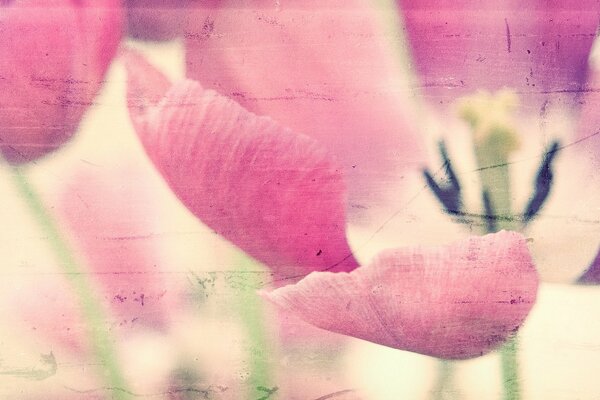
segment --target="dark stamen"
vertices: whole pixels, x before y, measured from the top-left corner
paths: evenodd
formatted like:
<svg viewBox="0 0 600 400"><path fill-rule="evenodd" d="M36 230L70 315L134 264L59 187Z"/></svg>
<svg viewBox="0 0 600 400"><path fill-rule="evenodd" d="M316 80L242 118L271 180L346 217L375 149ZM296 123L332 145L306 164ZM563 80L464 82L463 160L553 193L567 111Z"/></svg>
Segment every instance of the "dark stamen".
<svg viewBox="0 0 600 400"><path fill-rule="evenodd" d="M439 185L435 180L429 169L425 169L423 172L425 178L428 186L442 204L448 213L454 215L462 215L462 207L461 190L460 185L449 158L444 141L440 141L439 146L439 151L444 164L445 174L449 184Z"/></svg>
<svg viewBox="0 0 600 400"><path fill-rule="evenodd" d="M535 217L542 207L548 197L551 189L553 177L552 163L559 149L559 141L554 141L550 146L546 152L535 181L535 188L534 193L528 204L523 217L526 224Z"/></svg>
<svg viewBox="0 0 600 400"><path fill-rule="evenodd" d="M491 233L497 232L497 228L496 217L491 198L488 191L484 190L482 194L482 198L484 207L484 215L483 217L486 223L487 231Z"/></svg>
<svg viewBox="0 0 600 400"><path fill-rule="evenodd" d="M453 169L452 164L449 158L446 146L444 141L439 141L439 148L440 154L444 163L446 174L451 185L458 194L461 189L458 179Z"/></svg>

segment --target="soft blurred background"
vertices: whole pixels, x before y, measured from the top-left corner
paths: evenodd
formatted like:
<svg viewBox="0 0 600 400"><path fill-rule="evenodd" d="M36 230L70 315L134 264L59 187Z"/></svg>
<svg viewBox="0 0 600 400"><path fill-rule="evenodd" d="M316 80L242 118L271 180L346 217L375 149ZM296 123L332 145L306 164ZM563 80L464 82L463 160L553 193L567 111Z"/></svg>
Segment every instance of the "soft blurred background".
<svg viewBox="0 0 600 400"><path fill-rule="evenodd" d="M104 318L94 328L106 332L128 386L126 393L107 385L86 340L89 327L79 308L64 261L51 246L52 238L27 206L8 166L1 169L0 248L2 267L0 285L0 397L10 399L98 399L121 398L204 399L503 399L499 355L494 353L472 360L453 362L451 382L442 389L437 386L442 363L433 358L389 348L313 328L291 316L280 314L255 294L258 289L268 288L269 272L197 220L171 192L145 154L132 127L126 105L126 73L118 56L109 68L99 95L85 114L74 138L58 151L22 169L60 228L60 233L89 278L93 293L100 301ZM297 40L297 30L307 29L306 42L293 49L317 53L317 62L343 44L330 59L290 86L287 95L298 99L288 116L282 108L290 105L272 98L274 119L280 114L287 124L303 129L302 118L314 118L313 123L338 126L341 132L326 144L359 155L365 148L390 146L383 127L395 125L394 112L382 111L380 104L392 105L424 139L425 163L439 168L435 142L444 135L456 166L467 185L476 181L476 168L464 125L436 110L415 80L419 72L410 58L404 31L393 4L377 4L375 14L385 29L372 32L367 18L355 9L328 5L285 13L285 4L236 7L211 2L210 7L155 4L131 1L129 20L130 34L122 45L137 49L173 81L189 76L231 97L230 80L220 77L214 68L257 86L259 91L232 96L257 113L269 108L256 96L273 96L294 75L274 69L299 61L284 51L281 60L265 59L262 65L253 65L262 57L269 57L269 48ZM559 253L546 256L573 265L541 282L538 300L519 335L519 367L523 399L596 399L600 390L600 288L563 283L577 278L590 265ZM352 204L348 228L351 245L359 261L366 262L381 249L418 243L435 244L451 242L470 231L448 219L421 180L418 156L400 147L395 156L415 171L386 175L374 184L372 177L391 166L385 164L356 178L365 184L349 194ZM590 211L579 220L559 216L541 230L567 248L582 248L583 258L591 261L598 247L598 195L583 198L590 186L567 190ZM399 59L396 81L379 83L386 96L365 92L367 78L355 74L357 82L349 84L333 62L362 63L353 72L383 79L388 70L372 57L384 50L363 54L364 49L387 41L391 57ZM535 157L544 146L537 143L514 157L524 161L514 169L517 202L524 202L539 163ZM560 137L573 128L576 120L556 103L543 128ZM356 121L328 121L326 112L339 113L338 107L357 108L363 120L352 134L345 133ZM522 119L522 130L540 130L538 109ZM342 86L342 96L357 96L327 105L320 96L337 94ZM578 181L588 175L569 176L560 163L555 174L565 181ZM229 31L236 20L242 27L229 42L218 42L219 35L235 35ZM268 36L282 25L298 23L298 27L274 37ZM251 19L269 27L261 33L244 26ZM231 60L234 68L210 63L211 57ZM541 242L541 256L557 244L544 245L533 233L533 241ZM382 199L369 202L372 191L385 193ZM575 225L576 234L561 236L561 231ZM313 79L315 87L301 87L304 79ZM372 124L382 127L373 130L359 137ZM316 136L332 134L325 128ZM172 33L173 23L182 30ZM584 247L585 239L596 244ZM149 32L147 23L158 28Z"/></svg>

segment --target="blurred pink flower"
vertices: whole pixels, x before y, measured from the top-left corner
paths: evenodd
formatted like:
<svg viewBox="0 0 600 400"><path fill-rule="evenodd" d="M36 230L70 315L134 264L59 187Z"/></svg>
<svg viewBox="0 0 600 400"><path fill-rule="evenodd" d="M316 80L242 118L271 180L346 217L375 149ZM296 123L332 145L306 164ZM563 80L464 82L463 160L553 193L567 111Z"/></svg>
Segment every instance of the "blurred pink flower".
<svg viewBox="0 0 600 400"><path fill-rule="evenodd" d="M134 165L125 163L101 173L97 170L77 172L70 180L62 193L59 212L79 257L89 267L98 286L104 304L110 307L116 322L125 328L143 327L165 332L169 327L170 315L176 313L182 290L170 285L175 279L168 279L161 261L160 238L156 237L158 230L156 215L159 205L155 198L153 187L142 169Z"/></svg>
<svg viewBox="0 0 600 400"><path fill-rule="evenodd" d="M493 91L506 87L518 94L522 104L519 114L528 157L541 159L556 132L550 122L553 110L575 114L586 91L587 60L599 22L598 1L527 1L429 0L417 2L397 1L399 10L359 0L347 1L305 2L301 5L267 1L239 6L223 1L219 7L195 8L185 35L188 75L208 88L235 99L245 108L259 115L267 115L283 125L314 138L336 156L348 188L347 212L353 224L381 228L381 210L386 210L385 219L408 203L408 191L411 196L422 190L422 186L406 190L406 184L426 163L420 139L414 133L429 134L429 115L423 113L411 115L407 108L407 85L400 61L411 62L418 75L420 94L439 112L450 148L453 142L452 121L457 119L448 106L457 98L483 89ZM592 140L588 139L583 143L560 150L550 197L528 230L544 279L570 282L592 260L594 229L586 222L562 224L562 235L556 235L557 224L569 219L594 220L598 214L590 205L598 200L597 185L584 185L594 176L593 155L583 150ZM405 46L392 27L394 11L399 11L404 20L411 60L402 60L394 48ZM539 136L528 124L533 118L539 120ZM520 171L516 179L535 180L535 171L530 178ZM578 140L574 132L562 145L567 145ZM572 193L580 188L582 195L574 200ZM412 218L407 211L402 217Z"/></svg>
<svg viewBox="0 0 600 400"><path fill-rule="evenodd" d="M317 326L398 348L448 358L472 357L491 350L517 329L534 303L538 280L523 237L515 233L502 233L439 250L403 249L385 253L370 266L360 268L352 256L345 237L344 192L341 175L330 156L313 140L283 128L269 118L252 114L233 101L192 81L182 81L167 90L168 81L136 54L128 51L124 56L128 70L128 101L134 125L148 154L178 197L200 220L273 270L276 277L296 280L315 271L295 285L280 289L268 296L281 305L279 293L286 293L289 309ZM405 312L400 309L397 296L416 297L419 305L408 301ZM403 337L393 334L410 328L415 332Z"/></svg>
<svg viewBox="0 0 600 400"><path fill-rule="evenodd" d="M17 0L0 2L0 116L0 150L7 161L18 164L34 160L58 148L74 134L83 115L90 105L101 86L103 77L117 48L121 34L121 12L119 0L76 1L72 0Z"/></svg>
<svg viewBox="0 0 600 400"><path fill-rule="evenodd" d="M179 313L183 304L183 288L179 286L178 281L166 274L161 258L159 239L154 237L157 225L153 217L159 208L146 174L138 167L121 163L115 167L103 167L103 170L80 170L65 178L66 183L58 193L57 204L57 216L74 251L75 258L88 268L86 272L93 291L92 295L99 301L107 319L103 322L117 337L124 337L140 331L168 332L174 315ZM56 272L34 277L20 286L10 289L21 311L17 318L20 324L34 330L55 346L55 351L84 355L90 350L87 321L69 275L61 273L63 269L57 268Z"/></svg>
<svg viewBox="0 0 600 400"><path fill-rule="evenodd" d="M541 155L560 129L553 127L553 110L564 120L573 117L579 121L570 133L561 137L557 161L551 168L550 194L542 212L526 228L527 235L533 238L532 249L542 277L549 280L570 281L592 261L598 247L597 222L600 213L597 204L600 199L599 181L597 172L600 146L597 85L598 73L589 66L589 55L596 37L600 19L599 0L567 1L510 0L501 2L469 0L456 1L430 0L415 2L399 0L415 67L424 97L440 111L444 112L455 99L481 89L494 90L509 88L517 93L521 102L520 113L521 121L537 119L540 126L533 128L524 124L519 127L524 141L538 150L529 152L526 157ZM519 169L521 160L512 160L515 165L511 167L517 180L524 175ZM452 142L452 132L447 132L448 143ZM453 118L446 113L443 118Z"/></svg>

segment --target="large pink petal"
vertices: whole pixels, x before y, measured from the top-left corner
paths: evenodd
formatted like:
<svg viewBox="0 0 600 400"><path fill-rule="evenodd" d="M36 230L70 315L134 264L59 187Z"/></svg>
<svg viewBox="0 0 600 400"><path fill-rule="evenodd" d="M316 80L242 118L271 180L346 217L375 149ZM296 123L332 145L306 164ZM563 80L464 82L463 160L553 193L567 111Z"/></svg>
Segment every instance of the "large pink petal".
<svg viewBox="0 0 600 400"><path fill-rule="evenodd" d="M269 116L282 125L315 138L338 157L349 191L349 210L359 214L366 208L381 204L393 185L399 183L407 169L422 161L414 133L408 122L406 90L396 35L384 23L393 10L376 8L371 1L347 0L291 2L260 1L240 7L238 3L223 1L220 8L198 10L186 32L188 75L205 86L237 100L243 107L256 114Z"/></svg>
<svg viewBox="0 0 600 400"><path fill-rule="evenodd" d="M159 206L153 194L153 188L143 170L132 165L121 165L117 168L104 166L102 171L80 171L68 181L63 191L59 211L67 231L71 233L71 239L79 257L89 269L90 278L99 290L98 297L114 315L109 320L127 329L140 326L163 330L168 328L170 317L176 310L181 293L174 286L162 266L157 223L155 216Z"/></svg>
<svg viewBox="0 0 600 400"><path fill-rule="evenodd" d="M524 97L524 104L537 113L547 106L546 102L561 103L571 103L575 94L581 90L584 82L587 60L598 27L600 4L597 0L569 1L522 0L494 1L463 0L459 1L431 0L416 2L398 0L402 7L408 36L416 68L421 77L421 84L432 103L447 103L457 97L480 89L495 90L505 87L513 88Z"/></svg>
<svg viewBox="0 0 600 400"><path fill-rule="evenodd" d="M589 176L578 177L586 190L579 191L571 200L571 204L581 200L580 192L586 193L591 187L596 192L600 191L600 175L598 171L600 165L600 54L595 54L592 61L585 93L582 99L581 112L577 129L576 141L573 146L573 151L576 151L579 162L588 166ZM579 279L579 283L600 284L600 250L588 268ZM592 215L590 223L597 224L600 211L596 203L587 208ZM596 243L600 241L597 237L589 237L588 242L595 239Z"/></svg>
<svg viewBox="0 0 600 400"><path fill-rule="evenodd" d="M385 251L371 264L348 273L315 272L296 284L281 288L263 295L284 309L297 314L306 321L324 329L360 338L391 347L444 358L467 358L481 355L495 348L521 325L535 301L539 281L523 236L517 233L504 231L496 234L473 238L447 246L435 248L408 248Z"/></svg>
<svg viewBox="0 0 600 400"><path fill-rule="evenodd" d="M278 278L295 278L315 270L351 270L357 265L348 246L345 235L344 188L340 172L328 153L324 152L314 141L283 128L267 117L259 117L247 111L234 101L209 90L204 90L192 80L174 85L158 106L146 110L146 124L138 124L138 133L149 155L181 201L204 223L254 257L272 268ZM129 60L130 79L135 79L137 66Z"/></svg>
<svg viewBox="0 0 600 400"><path fill-rule="evenodd" d="M20 163L33 160L54 150L70 138L76 130L81 117L92 102L102 83L103 76L117 48L121 31L120 0L88 0L84 1L64 0L19 0L0 3L0 87L0 150L5 158L12 163Z"/></svg>

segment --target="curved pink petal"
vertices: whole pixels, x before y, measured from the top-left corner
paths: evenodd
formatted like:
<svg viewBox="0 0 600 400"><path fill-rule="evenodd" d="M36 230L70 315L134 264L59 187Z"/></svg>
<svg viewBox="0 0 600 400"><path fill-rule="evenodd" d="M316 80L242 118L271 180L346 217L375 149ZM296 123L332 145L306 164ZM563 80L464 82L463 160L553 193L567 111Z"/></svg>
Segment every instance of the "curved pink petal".
<svg viewBox="0 0 600 400"><path fill-rule="evenodd" d="M263 296L288 311L295 313L305 320L321 328L396 348L443 358L459 359L477 356L490 351L504 341L521 325L535 301L538 282L538 278L523 236L517 233L504 231L499 233L470 239L443 247L431 248L420 247L389 250L384 252L369 265L357 269L350 273L315 272L296 284L280 288Z"/></svg>
<svg viewBox="0 0 600 400"><path fill-rule="evenodd" d="M180 293L170 282L161 266L159 239L156 235L158 229L155 216L159 206L153 194L153 188L143 170L129 164L117 168L104 167L103 171L94 170L88 172L80 171L68 181L61 198L59 214L67 229L79 258L90 271L90 279L98 285L100 299L113 313L114 317L109 318L124 328L143 326L165 331L168 327L171 313L175 313Z"/></svg>
<svg viewBox="0 0 600 400"><path fill-rule="evenodd" d="M599 250L594 260L582 276L578 279L578 283L587 284L600 284L600 250Z"/></svg>
<svg viewBox="0 0 600 400"><path fill-rule="evenodd" d="M192 80L174 85L156 107L147 109L145 124L137 124L139 136L149 155L179 199L204 223L254 257L272 268L277 278L295 278L315 270L351 270L357 265L348 246L345 235L344 188L340 172L328 153L324 152L314 141L283 128L270 119L252 114L233 101L210 90L204 90ZM128 59L130 80L135 79L137 66Z"/></svg>
<svg viewBox="0 0 600 400"><path fill-rule="evenodd" d="M422 157L408 114L406 88L395 36L384 26L391 10L378 8L371 2L359 0L343 1L323 1L284 2L260 1L252 3L252 7L229 4L215 9L197 9L186 32L187 60L188 75L206 87L233 98L245 108L259 115L267 115L284 126L315 138L338 157L341 169L348 184L349 198L348 210L355 214L390 200L392 186L400 183L406 170L420 164Z"/></svg>
<svg viewBox="0 0 600 400"><path fill-rule="evenodd" d="M415 2L399 0L404 16L407 33L417 71L421 77L421 83L430 101L435 104L447 103L458 97L480 89L497 90L506 87L512 88L521 94L526 106L533 108L532 112L539 112L546 102L571 103L574 97L582 88L587 67L587 59L598 28L600 3L596 0L569 1L521 0L494 1L463 0L459 1L433 0Z"/></svg>
<svg viewBox="0 0 600 400"><path fill-rule="evenodd" d="M118 45L121 32L121 13L119 0L19 0L0 3L0 141L0 150L5 159L12 163L21 163L34 160L52 151L68 140L74 133L84 112L91 104L102 83L103 76L109 65Z"/></svg>

